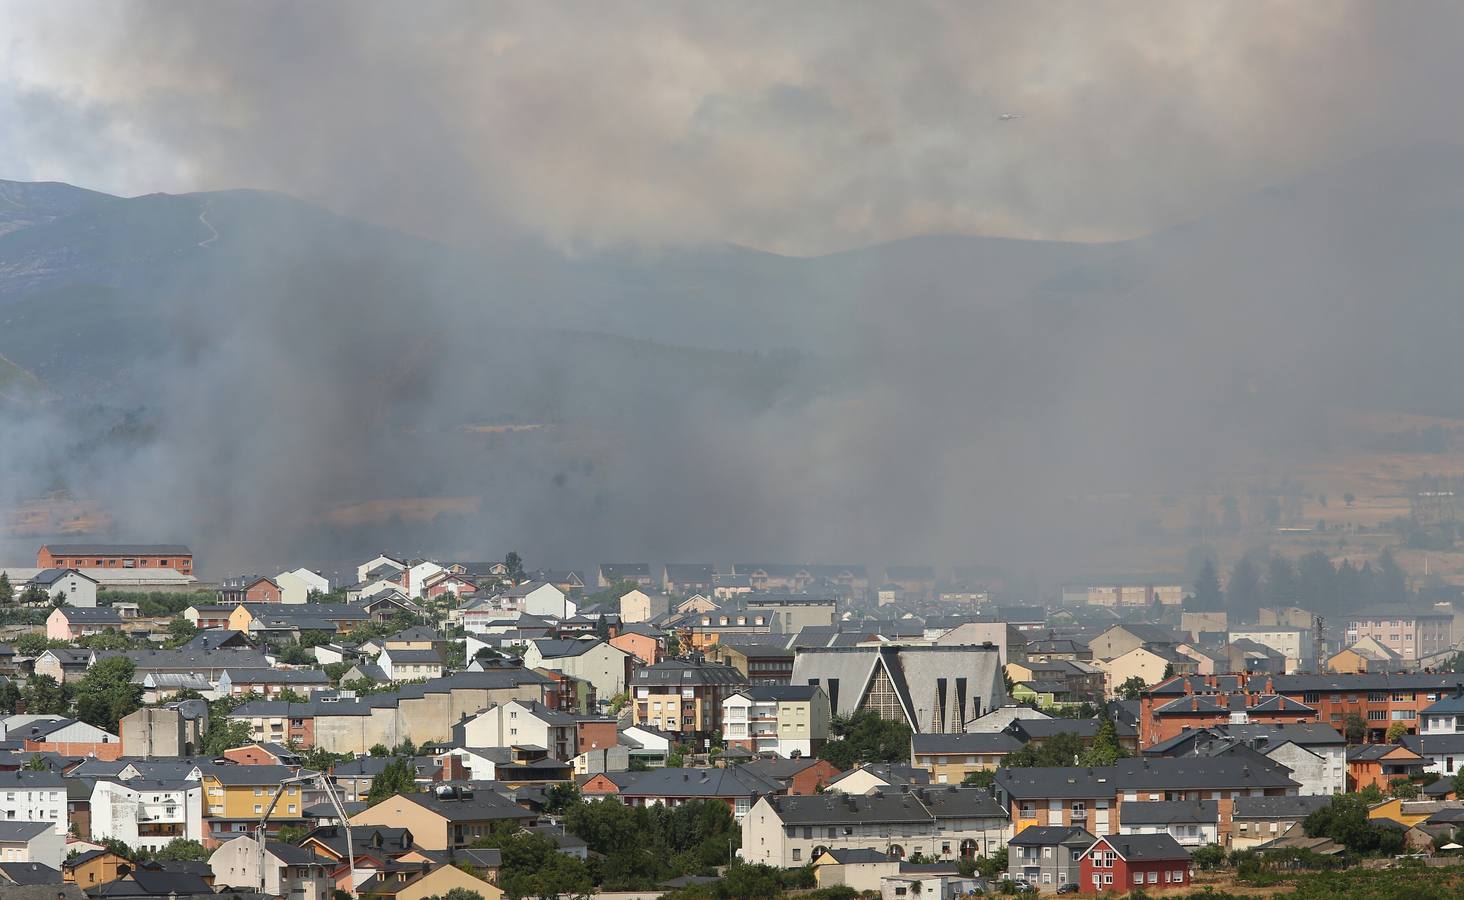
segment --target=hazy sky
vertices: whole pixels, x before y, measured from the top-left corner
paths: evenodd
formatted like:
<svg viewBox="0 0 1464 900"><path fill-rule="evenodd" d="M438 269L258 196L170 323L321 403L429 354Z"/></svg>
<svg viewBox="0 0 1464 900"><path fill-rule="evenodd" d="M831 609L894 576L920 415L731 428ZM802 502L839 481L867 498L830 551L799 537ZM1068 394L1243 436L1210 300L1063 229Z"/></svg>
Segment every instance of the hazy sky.
<svg viewBox="0 0 1464 900"><path fill-rule="evenodd" d="M1323 160L1352 158L1391 144L1459 138L1452 94L1463 64L1455 47L1464 7L1445 3L1218 2L670 4L258 2L201 4L0 0L0 176L21 179L60 179L125 194L243 186L276 188L361 214L460 239L505 229L570 247L713 241L806 254L932 231L1095 240L1130 236L1208 212L1232 194L1284 179Z"/></svg>

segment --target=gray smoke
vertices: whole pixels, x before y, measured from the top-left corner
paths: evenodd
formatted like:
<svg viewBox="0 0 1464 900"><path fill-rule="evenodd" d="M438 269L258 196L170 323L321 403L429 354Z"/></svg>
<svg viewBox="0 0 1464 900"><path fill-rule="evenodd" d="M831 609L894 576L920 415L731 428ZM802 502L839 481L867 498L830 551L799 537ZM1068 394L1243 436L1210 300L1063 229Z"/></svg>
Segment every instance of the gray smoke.
<svg viewBox="0 0 1464 900"><path fill-rule="evenodd" d="M1327 443L1331 409L1371 404L1450 413L1452 362L1397 372L1378 340L1440 341L1453 321L1461 121L1451 114L1458 8L1292 3L745 5L740 6L257 3L187 7L158 3L2 7L13 37L0 98L11 177L53 178L125 194L265 187L413 237L391 236L266 198L218 197L206 208L221 237L150 292L162 330L153 355L124 379L147 433L116 448L83 438L71 411L2 446L9 493L27 496L53 481L105 500L128 539L194 539L219 566L267 565L390 547L476 554L517 546L534 560L761 557L953 562L995 560L1056 575L1129 550L1147 497L1221 488L1244 460ZM407 497L470 497L468 512L358 526L326 512L354 502ZM932 233L1031 240L920 240L802 260L726 248L816 254ZM464 431L463 425L550 424L518 436ZM52 447L74 448L86 466L56 465Z"/></svg>

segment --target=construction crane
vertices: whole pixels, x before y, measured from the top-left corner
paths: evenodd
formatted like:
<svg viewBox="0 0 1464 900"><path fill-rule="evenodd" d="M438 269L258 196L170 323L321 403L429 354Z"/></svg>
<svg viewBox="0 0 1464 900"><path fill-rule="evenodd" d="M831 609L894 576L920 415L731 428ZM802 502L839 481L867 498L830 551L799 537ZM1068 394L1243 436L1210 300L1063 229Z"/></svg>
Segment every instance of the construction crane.
<svg viewBox="0 0 1464 900"><path fill-rule="evenodd" d="M255 836L258 852L258 888L261 893L265 891L265 869L267 834L267 822L288 784L313 784L324 792L331 802L345 832L347 854L346 893L353 898L357 896L354 874L354 854L350 823L343 805L329 776L322 772L309 772L281 780L279 787L260 819L255 831Z"/></svg>

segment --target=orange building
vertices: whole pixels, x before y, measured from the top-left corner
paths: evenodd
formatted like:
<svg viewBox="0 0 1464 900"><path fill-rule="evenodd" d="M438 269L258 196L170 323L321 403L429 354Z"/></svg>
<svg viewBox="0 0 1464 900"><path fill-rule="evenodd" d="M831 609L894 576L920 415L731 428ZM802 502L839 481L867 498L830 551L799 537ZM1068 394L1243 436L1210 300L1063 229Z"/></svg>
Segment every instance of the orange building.
<svg viewBox="0 0 1464 900"><path fill-rule="evenodd" d="M154 569L172 569L183 574L193 574L194 563L192 551L184 545L76 544L47 544L38 550L36 566L43 569L58 568L89 569L93 568Z"/></svg>
<svg viewBox="0 0 1464 900"><path fill-rule="evenodd" d="M1251 688L1271 688L1270 682L1248 682L1244 676L1222 675L1218 676L1178 676L1161 683L1142 694L1140 699L1139 746L1145 748L1164 742L1187 731L1242 721L1251 724L1302 724L1320 722L1317 710L1293 698L1269 691L1254 693Z"/></svg>
<svg viewBox="0 0 1464 900"><path fill-rule="evenodd" d="M612 646L630 654L640 661L644 665L653 665L660 661L660 643L654 635L648 634L629 628L609 639L608 643Z"/></svg>
<svg viewBox="0 0 1464 900"><path fill-rule="evenodd" d="M1402 745L1368 744L1350 747L1347 754L1348 776L1348 790L1354 792L1362 790L1371 785L1375 785L1386 793L1392 780L1399 778L1409 778L1422 774L1426 759Z"/></svg>

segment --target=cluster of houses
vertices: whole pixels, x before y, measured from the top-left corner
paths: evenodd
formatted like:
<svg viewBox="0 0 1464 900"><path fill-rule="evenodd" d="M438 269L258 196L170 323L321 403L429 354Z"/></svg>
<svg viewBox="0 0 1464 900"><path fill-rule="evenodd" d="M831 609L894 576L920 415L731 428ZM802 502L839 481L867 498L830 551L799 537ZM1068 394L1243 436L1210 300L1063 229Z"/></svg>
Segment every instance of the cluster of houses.
<svg viewBox="0 0 1464 900"><path fill-rule="evenodd" d="M345 586L307 569L229 579L182 615L198 632L181 646L162 647L167 621L143 616L133 603L86 604L84 587L48 613L44 634L59 644L27 658L0 644L0 678L44 675L75 684L101 659L128 657L145 704L109 731L65 715L0 716L0 894L6 884L57 884L99 896L210 896L222 889L309 900L347 889L417 900L463 887L497 900L497 852L469 846L507 822L550 835L563 852L584 856L586 847L544 811L550 787L573 782L585 799L672 806L695 800L722 802L740 826L742 859L783 867L813 866L818 883L880 892L888 900L937 891L944 900L980 887L958 864L976 856L1006 855L1008 876L1040 890L1188 886L1195 848L1289 847L1340 852L1301 833L1304 817L1343 792L1417 784L1421 799L1385 798L1372 812L1421 847L1464 821L1451 777L1464 765L1464 676L1434 671L1426 662L1453 647L1452 615L1440 610L1347 622L1346 643L1321 662L1309 613L1265 609L1255 625L1228 624L1219 613L1183 613L1166 585L1088 587L1083 606L994 607L976 580L940 579L930 567L892 567L872 582L863 566L666 565L604 564L589 582L573 571L519 572L502 563L455 563L381 555L361 563ZM63 579L184 564L194 578L186 547L43 547L34 577ZM821 757L840 719L870 713L910 728L908 757L841 770ZM1124 753L1112 766L1014 766L1057 739L1086 748L1112 740ZM178 839L198 841L211 852L207 863L134 863L108 849L107 840L155 851ZM403 759L418 789L367 806L373 779ZM248 740L215 756L202 756L209 730L224 721ZM135 635L147 649L92 650L76 642L109 631ZM315 750L339 755L318 777L302 761ZM236 698L220 719L207 701ZM309 639L309 653L280 651Z"/></svg>

